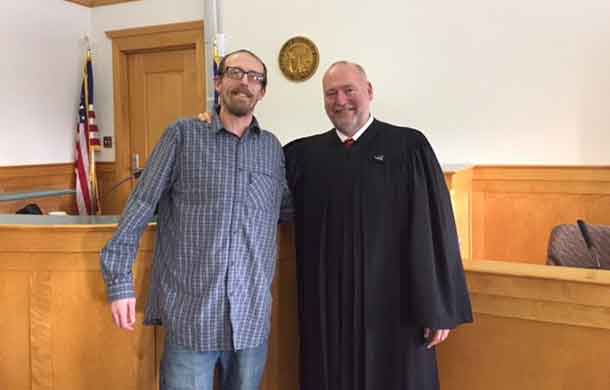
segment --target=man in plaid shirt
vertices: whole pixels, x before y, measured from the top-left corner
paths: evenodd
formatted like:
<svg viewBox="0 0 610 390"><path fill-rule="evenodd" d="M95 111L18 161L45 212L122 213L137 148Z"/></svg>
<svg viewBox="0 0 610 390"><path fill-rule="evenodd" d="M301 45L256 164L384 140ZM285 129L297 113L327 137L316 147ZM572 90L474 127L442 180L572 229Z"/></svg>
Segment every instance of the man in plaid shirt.
<svg viewBox="0 0 610 390"><path fill-rule="evenodd" d="M213 390L214 367L218 364L222 367L222 390L254 390L259 388L266 360L271 310L271 285L275 268L277 224L282 202L289 201L282 148L274 135L260 127L252 112L266 92L267 66L255 55L245 49L228 54L221 62L215 86L221 100L220 108L210 124L195 119L181 120L168 127L152 154L126 206L117 230L102 252L101 261L114 321L121 329L133 330L135 323L135 298L132 269L137 252L139 239L158 206L158 222L153 270L145 316L145 325L163 325L166 331L166 344L161 366L161 389Z"/></svg>

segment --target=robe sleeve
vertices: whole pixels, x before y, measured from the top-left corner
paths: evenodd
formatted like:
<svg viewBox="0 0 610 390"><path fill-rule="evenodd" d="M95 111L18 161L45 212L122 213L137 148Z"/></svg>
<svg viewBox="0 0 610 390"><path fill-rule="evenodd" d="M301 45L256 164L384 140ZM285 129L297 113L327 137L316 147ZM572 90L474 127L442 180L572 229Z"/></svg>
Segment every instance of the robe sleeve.
<svg viewBox="0 0 610 390"><path fill-rule="evenodd" d="M414 325L436 329L452 329L462 323L472 322L471 307L461 259L452 206L442 170L430 145L422 134L418 133L420 138L407 157L409 175L408 220L406 232L407 257L401 264L402 281L401 286L403 290L401 300L408 306L401 309L403 320Z"/></svg>

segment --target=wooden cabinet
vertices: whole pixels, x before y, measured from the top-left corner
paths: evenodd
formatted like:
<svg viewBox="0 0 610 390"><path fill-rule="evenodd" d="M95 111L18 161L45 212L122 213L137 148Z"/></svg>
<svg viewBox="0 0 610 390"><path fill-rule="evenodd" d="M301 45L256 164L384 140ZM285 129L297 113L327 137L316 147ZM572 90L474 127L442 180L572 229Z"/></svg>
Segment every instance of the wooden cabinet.
<svg viewBox="0 0 610 390"><path fill-rule="evenodd" d="M100 267L99 252L117 227L113 224L77 225L0 225L0 306L3 311L0 324L0 389L30 389L95 390L118 389L149 390L157 388L158 366L163 346L163 329L142 325L151 266L155 227L149 227L142 237L139 254L134 267L137 295L137 314L138 326L134 332L121 331L114 326L107 301ZM291 226L284 226L281 233L279 257L273 291L273 333L270 340L270 350L263 390L295 389L297 377L297 348L295 266Z"/></svg>
<svg viewBox="0 0 610 390"><path fill-rule="evenodd" d="M134 270L138 297L137 317L139 324L133 333L124 332L113 326L99 264L99 252L116 228L113 224L79 225L0 225L0 329L0 389L29 389L96 390L117 389L148 390L157 388L158 364L162 352L163 334L161 329L141 326L150 272L155 229L152 225L144 233ZM476 323L459 327L438 350L440 378L444 390L522 389L526 390L583 388L601 390L610 389L610 376L604 368L604 362L610 361L610 271L545 266L533 264L466 260L465 266ZM279 237L279 254L273 290L273 308L269 355L262 390L298 390L298 334L294 234L291 225L281 225Z"/></svg>

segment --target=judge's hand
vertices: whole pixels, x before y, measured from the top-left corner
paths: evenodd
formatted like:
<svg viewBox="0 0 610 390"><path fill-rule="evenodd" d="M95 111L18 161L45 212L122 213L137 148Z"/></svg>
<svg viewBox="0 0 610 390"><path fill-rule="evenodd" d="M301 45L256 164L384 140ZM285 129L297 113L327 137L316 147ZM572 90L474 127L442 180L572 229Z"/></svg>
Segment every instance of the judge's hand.
<svg viewBox="0 0 610 390"><path fill-rule="evenodd" d="M429 349L436 345L437 345L446 340L450 332L450 329L438 329L424 328L424 336L428 342L425 347Z"/></svg>
<svg viewBox="0 0 610 390"><path fill-rule="evenodd" d="M116 326L124 330L133 331L136 320L136 313L135 309L136 305L136 298L127 298L125 299L121 299L111 302L111 310L113 319Z"/></svg>
<svg viewBox="0 0 610 390"><path fill-rule="evenodd" d="M208 124L210 124L212 121L212 114L208 112L203 112L205 113L200 113L197 115L197 119Z"/></svg>

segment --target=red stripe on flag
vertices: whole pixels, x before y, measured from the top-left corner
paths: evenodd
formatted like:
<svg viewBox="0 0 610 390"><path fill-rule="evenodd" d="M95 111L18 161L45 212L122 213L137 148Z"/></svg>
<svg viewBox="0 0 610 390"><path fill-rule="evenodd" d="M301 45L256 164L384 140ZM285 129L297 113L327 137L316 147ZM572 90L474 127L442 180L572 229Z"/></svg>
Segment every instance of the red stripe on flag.
<svg viewBox="0 0 610 390"><path fill-rule="evenodd" d="M99 151L100 147L99 133L95 120L95 113L93 110L93 81L92 66L90 56L90 52L87 52L87 58L83 69L81 87L80 102L78 110L78 125L76 131L77 138L75 148L75 172L77 184L77 203L80 214L85 214L90 215L96 212L99 206L99 199L97 191L97 181L95 175L95 163L94 152Z"/></svg>
<svg viewBox="0 0 610 390"><path fill-rule="evenodd" d="M77 158L75 162L76 168L80 186L81 187L76 190L81 192L85 205L87 214L90 215L92 207L91 201L91 197L88 178L87 179L86 171L87 167L85 167L83 160L82 151L81 146L79 141L76 145L76 150Z"/></svg>

